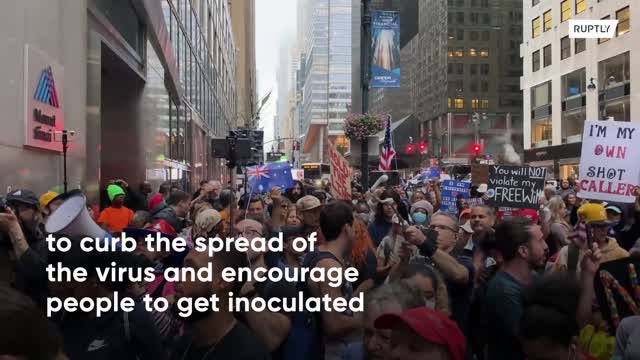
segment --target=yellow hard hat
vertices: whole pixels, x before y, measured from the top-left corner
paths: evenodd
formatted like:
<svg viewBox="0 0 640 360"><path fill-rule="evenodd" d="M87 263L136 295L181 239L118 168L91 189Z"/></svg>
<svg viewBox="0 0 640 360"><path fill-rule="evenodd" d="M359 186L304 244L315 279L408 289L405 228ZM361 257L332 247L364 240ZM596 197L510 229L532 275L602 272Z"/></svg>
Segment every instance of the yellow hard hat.
<svg viewBox="0 0 640 360"><path fill-rule="evenodd" d="M608 219L605 208L602 204L594 203L588 203L581 206L578 210L578 216L584 219L587 223L591 224L602 223L608 223Z"/></svg>
<svg viewBox="0 0 640 360"><path fill-rule="evenodd" d="M40 207L44 209L48 206L51 201L59 195L58 193L51 191L49 191L40 196L39 201Z"/></svg>

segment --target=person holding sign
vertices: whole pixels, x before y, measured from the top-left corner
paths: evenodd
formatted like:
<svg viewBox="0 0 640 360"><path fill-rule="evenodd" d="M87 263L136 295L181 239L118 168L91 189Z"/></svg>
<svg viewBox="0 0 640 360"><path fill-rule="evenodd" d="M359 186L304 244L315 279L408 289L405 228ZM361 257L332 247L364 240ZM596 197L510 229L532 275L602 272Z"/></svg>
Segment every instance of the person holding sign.
<svg viewBox="0 0 640 360"><path fill-rule="evenodd" d="M589 237L591 237L593 243L597 243L602 255L602 263L612 261L628 257L629 253L619 245L616 239L608 236L608 231L610 223L607 217L606 210L603 205L595 203L589 203L582 206L578 209L578 215L586 225L582 223L577 225L575 233L570 236L572 243L564 247L560 250L559 255L554 267L554 271L567 271L579 275L581 271L580 265L586 249Z"/></svg>

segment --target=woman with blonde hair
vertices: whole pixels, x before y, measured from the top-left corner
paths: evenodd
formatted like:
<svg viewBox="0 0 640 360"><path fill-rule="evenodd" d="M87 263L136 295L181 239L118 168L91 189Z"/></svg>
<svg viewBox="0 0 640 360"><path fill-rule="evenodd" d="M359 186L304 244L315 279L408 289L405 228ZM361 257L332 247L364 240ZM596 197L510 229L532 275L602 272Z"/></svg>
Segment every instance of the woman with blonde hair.
<svg viewBox="0 0 640 360"><path fill-rule="evenodd" d="M547 242L549 247L549 254L552 255L559 251L563 246L568 245L569 241L568 237L571 231L571 226L568 221L568 215L565 203L560 196L553 196L548 202L547 207L549 210L550 216L549 225L549 234L547 238Z"/></svg>

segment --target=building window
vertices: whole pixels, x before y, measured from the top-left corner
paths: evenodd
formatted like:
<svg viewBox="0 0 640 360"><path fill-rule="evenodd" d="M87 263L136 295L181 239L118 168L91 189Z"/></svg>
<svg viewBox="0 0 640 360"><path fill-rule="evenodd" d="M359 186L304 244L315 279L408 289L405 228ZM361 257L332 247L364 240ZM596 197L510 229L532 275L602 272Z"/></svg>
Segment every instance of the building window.
<svg viewBox="0 0 640 360"><path fill-rule="evenodd" d="M576 15L581 13L585 11L587 8L587 0L576 0L575 3L576 11Z"/></svg>
<svg viewBox="0 0 640 360"><path fill-rule="evenodd" d="M545 32L551 29L552 25L552 13L550 9L543 14L544 27L543 31Z"/></svg>
<svg viewBox="0 0 640 360"><path fill-rule="evenodd" d="M452 100L450 96L447 100L448 108L449 109L453 108L452 107Z"/></svg>
<svg viewBox="0 0 640 360"><path fill-rule="evenodd" d="M456 73L461 75L462 73L463 75L463 63L457 63L456 66Z"/></svg>
<svg viewBox="0 0 640 360"><path fill-rule="evenodd" d="M457 12L456 15L456 19L458 24L463 25L464 25L464 13L462 12Z"/></svg>
<svg viewBox="0 0 640 360"><path fill-rule="evenodd" d="M476 57L478 55L477 52L476 48L470 48L469 51L469 56Z"/></svg>
<svg viewBox="0 0 640 360"><path fill-rule="evenodd" d="M479 40L479 33L476 31L471 31L471 40Z"/></svg>
<svg viewBox="0 0 640 360"><path fill-rule="evenodd" d="M551 117L547 117L540 119L532 120L531 133L531 141L533 145L544 143L540 146L548 145L548 141L552 140L552 126Z"/></svg>
<svg viewBox="0 0 640 360"><path fill-rule="evenodd" d="M448 51L448 57L452 57L454 56L454 52L452 48L449 48Z"/></svg>
<svg viewBox="0 0 640 360"><path fill-rule="evenodd" d="M575 41L575 54L577 54L586 50L586 39L584 38L576 38Z"/></svg>
<svg viewBox="0 0 640 360"><path fill-rule="evenodd" d="M489 100L485 99L482 99L480 102L480 108L483 109L488 109L489 107Z"/></svg>
<svg viewBox="0 0 640 360"><path fill-rule="evenodd" d="M540 17L537 17L532 20L532 38L535 38L539 36L540 34Z"/></svg>
<svg viewBox="0 0 640 360"><path fill-rule="evenodd" d="M453 65L455 64L451 63L448 63L448 74L452 74L453 72Z"/></svg>
<svg viewBox="0 0 640 360"><path fill-rule="evenodd" d="M616 18L618 19L617 34L619 36L623 35L629 32L630 30L630 13L628 5L627 7L617 11L616 14Z"/></svg>
<svg viewBox="0 0 640 360"><path fill-rule="evenodd" d="M582 141L581 137L586 117L584 103L586 88L586 69L582 68L561 77L562 97L562 139L563 143L572 143Z"/></svg>
<svg viewBox="0 0 640 360"><path fill-rule="evenodd" d="M539 50L532 52L532 72L536 72L537 71L540 69L540 52Z"/></svg>
<svg viewBox="0 0 640 360"><path fill-rule="evenodd" d="M482 81L481 84L481 91L484 92L488 92L489 90L489 85L488 81Z"/></svg>
<svg viewBox="0 0 640 360"><path fill-rule="evenodd" d="M464 55L464 48L460 47L461 48L456 48L454 51L454 56L457 57L463 57Z"/></svg>
<svg viewBox="0 0 640 360"><path fill-rule="evenodd" d="M464 40L464 29L457 29L456 32L457 40Z"/></svg>
<svg viewBox="0 0 640 360"><path fill-rule="evenodd" d="M482 34L482 40L485 41L489 41L490 37L490 35L489 31L483 31Z"/></svg>
<svg viewBox="0 0 640 360"><path fill-rule="evenodd" d="M606 42L609 41L609 38L598 38L598 44L601 44ZM610 16L606 16L601 19L602 20L606 20L610 19Z"/></svg>
<svg viewBox="0 0 640 360"><path fill-rule="evenodd" d="M561 22L565 22L571 18L571 5L570 0L565 0L561 2Z"/></svg>
<svg viewBox="0 0 640 360"><path fill-rule="evenodd" d="M565 59L571 56L570 38L567 36L561 39L561 60Z"/></svg>
<svg viewBox="0 0 640 360"><path fill-rule="evenodd" d="M478 71L477 68L478 70L478 64L471 64L470 67L470 72L472 75L476 75Z"/></svg>
<svg viewBox="0 0 640 360"><path fill-rule="evenodd" d="M474 80L472 80L470 85L471 91L472 92L477 92L478 90L478 82L475 78Z"/></svg>
<svg viewBox="0 0 640 360"><path fill-rule="evenodd" d="M479 108L479 99L475 98L474 97L471 101L471 108L474 109L474 110Z"/></svg>
<svg viewBox="0 0 640 360"><path fill-rule="evenodd" d="M455 101L455 108L458 109L463 109L464 107L464 99L462 98L456 98Z"/></svg>
<svg viewBox="0 0 640 360"><path fill-rule="evenodd" d="M489 64L481 64L480 67L480 71L482 75L487 75L489 74L489 70L490 68Z"/></svg>
<svg viewBox="0 0 640 360"><path fill-rule="evenodd" d="M612 116L616 121L630 121L630 88L629 84L630 80L630 53L627 52L605 60L598 63L598 79L603 79L599 84L599 107L601 119L605 119Z"/></svg>
<svg viewBox="0 0 640 360"><path fill-rule="evenodd" d="M551 82L549 81L539 85L532 88L531 94L532 100L531 98L532 109L536 109L551 103Z"/></svg>
<svg viewBox="0 0 640 360"><path fill-rule="evenodd" d="M543 67L546 67L551 65L552 63L552 52L551 45L548 45L543 48Z"/></svg>
<svg viewBox="0 0 640 360"><path fill-rule="evenodd" d="M483 57L488 57L489 55L489 49L487 48L482 48L484 49L480 49L480 56Z"/></svg>

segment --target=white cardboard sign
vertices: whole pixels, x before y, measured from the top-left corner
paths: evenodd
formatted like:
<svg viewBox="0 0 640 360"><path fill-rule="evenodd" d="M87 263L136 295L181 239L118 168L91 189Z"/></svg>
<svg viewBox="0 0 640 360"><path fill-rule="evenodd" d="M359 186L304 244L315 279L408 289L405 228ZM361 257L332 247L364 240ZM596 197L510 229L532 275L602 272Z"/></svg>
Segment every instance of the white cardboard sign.
<svg viewBox="0 0 640 360"><path fill-rule="evenodd" d="M640 166L638 166L640 159L640 125L630 122L604 121L585 121L580 166L579 195L583 198L625 203L635 203L635 189L640 183Z"/></svg>

